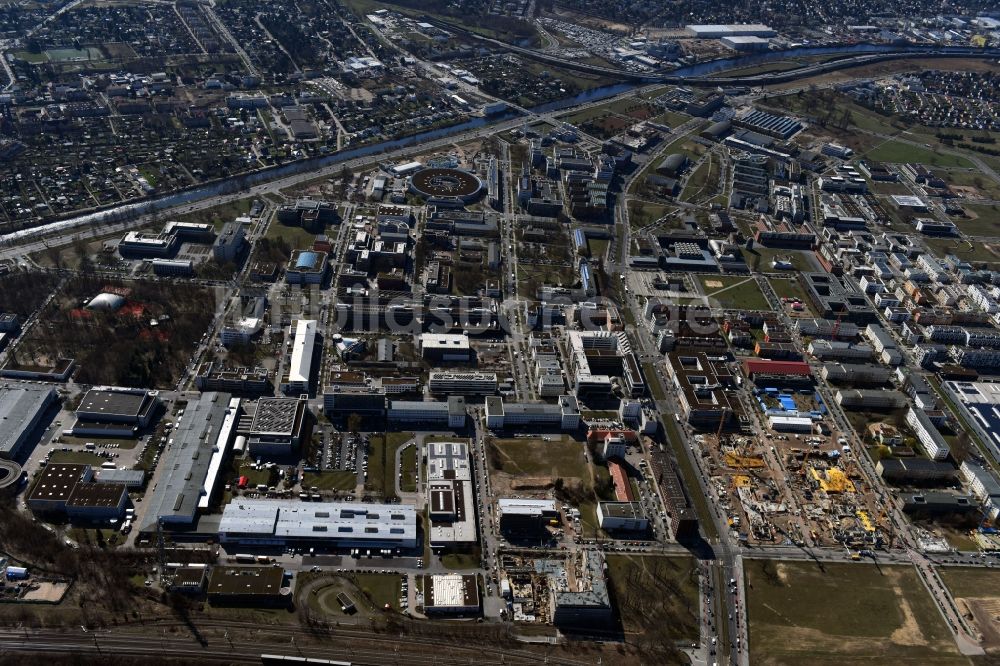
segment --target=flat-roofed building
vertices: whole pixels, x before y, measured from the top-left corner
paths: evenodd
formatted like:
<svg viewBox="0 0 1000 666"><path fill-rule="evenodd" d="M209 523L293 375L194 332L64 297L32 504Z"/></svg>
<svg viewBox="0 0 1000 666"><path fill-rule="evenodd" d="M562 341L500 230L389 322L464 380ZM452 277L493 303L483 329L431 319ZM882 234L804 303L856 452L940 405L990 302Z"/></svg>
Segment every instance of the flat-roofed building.
<svg viewBox="0 0 1000 666"><path fill-rule="evenodd" d="M431 371L429 378L429 391L434 394L454 394L475 395L496 394L499 382L496 373L476 372L437 372Z"/></svg>
<svg viewBox="0 0 1000 666"><path fill-rule="evenodd" d="M288 284L321 284L326 276L328 261L328 256L325 252L309 250L297 250L292 252L286 271L285 279Z"/></svg>
<svg viewBox="0 0 1000 666"><path fill-rule="evenodd" d="M478 541L468 444L460 442L430 442L425 445L425 453L427 460L427 499L430 522L429 544L435 549L466 545Z"/></svg>
<svg viewBox="0 0 1000 666"><path fill-rule="evenodd" d="M277 546L322 543L337 547L367 547L412 549L418 545L415 507L407 504L379 504L338 502L304 503L297 500L259 499L238 498L224 507L219 529L219 538L222 543L252 546Z"/></svg>
<svg viewBox="0 0 1000 666"><path fill-rule="evenodd" d="M929 457L938 461L946 459L950 453L950 448L947 442L937 429L925 411L911 406L906 415L906 422L911 428Z"/></svg>
<svg viewBox="0 0 1000 666"><path fill-rule="evenodd" d="M29 441L37 441L36 429L42 421L49 407L58 400L58 394L53 388L45 386L4 382L0 387L0 422L3 426L0 430L0 458L11 460L21 457L26 450Z"/></svg>
<svg viewBox="0 0 1000 666"><path fill-rule="evenodd" d="M251 421L250 429L245 433L251 455L289 455L298 450L307 421L307 402L299 398L277 398L262 398L257 401L256 410Z"/></svg>
<svg viewBox="0 0 1000 666"><path fill-rule="evenodd" d="M550 605L552 609L552 620L554 625L583 628L587 627L606 626L612 617L611 603L604 575L604 555L598 551L578 551L576 556L582 559L575 574L565 587L550 583Z"/></svg>
<svg viewBox="0 0 1000 666"><path fill-rule="evenodd" d="M145 471L141 469L101 469L97 471L96 480L106 484L119 484L131 489L141 489L145 482Z"/></svg>
<svg viewBox="0 0 1000 666"><path fill-rule="evenodd" d="M423 589L424 593L424 609L427 614L464 614L479 613L481 604L477 577L473 575L454 574L424 575Z"/></svg>
<svg viewBox="0 0 1000 666"><path fill-rule="evenodd" d="M92 521L118 519L123 516L128 498L126 485L117 483L78 482L66 503L65 511L70 520L85 520Z"/></svg>
<svg viewBox="0 0 1000 666"><path fill-rule="evenodd" d="M683 418L692 425L710 426L717 429L721 423L725 427L738 416L736 401L731 401L727 389L731 381L731 377L723 364L716 362L702 352L693 354L668 354L667 368L670 379L677 391Z"/></svg>
<svg viewBox="0 0 1000 666"><path fill-rule="evenodd" d="M348 415L354 413L361 415L386 414L386 392L378 387L365 385L361 386L352 386L332 385L325 388L323 393L324 411L328 416Z"/></svg>
<svg viewBox="0 0 1000 666"><path fill-rule="evenodd" d="M887 481L898 483L935 483L953 481L957 476L957 469L950 463L918 458L910 458L906 459L884 459L879 461L876 466L876 471L880 477Z"/></svg>
<svg viewBox="0 0 1000 666"><path fill-rule="evenodd" d="M639 502L604 501L598 503L597 514L600 528L609 532L646 532L649 527L649 522Z"/></svg>
<svg viewBox="0 0 1000 666"><path fill-rule="evenodd" d="M68 502L77 484L81 482L89 482L93 477L93 469L87 464L50 463L43 468L35 485L28 495L27 502L28 507L34 512L45 513L64 513Z"/></svg>
<svg viewBox="0 0 1000 666"><path fill-rule="evenodd" d="M285 585L285 571L279 567L232 567L218 566L213 568L209 577L206 591L208 599L214 605L275 606L288 605L291 601L290 589Z"/></svg>
<svg viewBox="0 0 1000 666"><path fill-rule="evenodd" d="M157 391L111 387L92 388L86 393L76 411L77 419L72 428L74 436L121 437L136 437L142 429L148 428L159 410L160 400Z"/></svg>
<svg viewBox="0 0 1000 666"><path fill-rule="evenodd" d="M546 526L554 522L558 524L560 515L555 500L545 499L499 498L497 504L500 531L509 539L519 539L523 538L536 539L548 537Z"/></svg>
<svg viewBox="0 0 1000 666"><path fill-rule="evenodd" d="M252 368L248 367L228 368L212 362L208 362L201 365L198 369L195 381L196 387L201 391L222 391L246 394L259 394L267 392L271 388L268 371L262 367Z"/></svg>
<svg viewBox="0 0 1000 666"><path fill-rule="evenodd" d="M435 425L444 425L450 428L460 428L465 425L467 413L465 400L463 396L450 396L447 402L393 400L388 401L387 418L390 422Z"/></svg>
<svg viewBox="0 0 1000 666"><path fill-rule="evenodd" d="M959 413L984 443L988 443L994 456L1000 455L1000 383L952 380L943 382L942 387L956 405Z"/></svg>
<svg viewBox="0 0 1000 666"><path fill-rule="evenodd" d="M556 404L540 403L505 403L500 396L492 396L487 398L485 406L486 424L488 428L498 430L511 427L530 426L554 427L564 430L574 430L580 427L580 413L577 399L569 395L562 395Z"/></svg>
<svg viewBox="0 0 1000 666"><path fill-rule="evenodd" d="M292 344L292 352L285 375L281 384L282 391L287 395L299 395L310 392L313 369L317 331L317 320L297 320L294 326L294 338Z"/></svg>
<svg viewBox="0 0 1000 666"><path fill-rule="evenodd" d="M474 352L470 346L470 341L468 335L443 333L443 334L426 333L419 336L419 346L422 358L429 361L446 362L468 362L474 359Z"/></svg>
<svg viewBox="0 0 1000 666"><path fill-rule="evenodd" d="M159 520L167 527L193 525L199 509L206 509L216 489L222 461L233 441L240 409L240 400L227 393L207 392L188 402L185 412L179 419L161 456L159 477L155 485L144 497L145 510L139 531L147 533L154 531Z"/></svg>

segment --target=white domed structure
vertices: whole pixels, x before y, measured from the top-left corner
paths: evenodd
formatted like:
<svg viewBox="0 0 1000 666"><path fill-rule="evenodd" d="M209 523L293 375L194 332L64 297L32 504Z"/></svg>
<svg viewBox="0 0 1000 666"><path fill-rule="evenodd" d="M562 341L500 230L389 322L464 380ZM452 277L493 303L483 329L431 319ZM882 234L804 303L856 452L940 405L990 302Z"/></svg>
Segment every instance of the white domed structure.
<svg viewBox="0 0 1000 666"><path fill-rule="evenodd" d="M121 295L105 292L94 297L85 307L89 310L93 310L114 312L121 308L124 304L125 300Z"/></svg>

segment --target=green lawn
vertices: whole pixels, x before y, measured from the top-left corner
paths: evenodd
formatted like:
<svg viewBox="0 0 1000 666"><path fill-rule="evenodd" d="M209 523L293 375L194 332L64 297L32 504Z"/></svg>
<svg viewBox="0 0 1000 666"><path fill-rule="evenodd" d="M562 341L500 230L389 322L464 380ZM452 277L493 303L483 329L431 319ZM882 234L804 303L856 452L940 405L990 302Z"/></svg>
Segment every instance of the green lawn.
<svg viewBox="0 0 1000 666"><path fill-rule="evenodd" d="M402 475L400 483L401 490L405 492L414 492L417 490L418 470L418 464L417 455L418 447L415 445L406 448L401 455L401 469Z"/></svg>
<svg viewBox="0 0 1000 666"><path fill-rule="evenodd" d="M639 555L609 555L606 559L610 591L625 634L647 633L671 641L697 641L699 637L698 567L694 557L643 556Z"/></svg>
<svg viewBox="0 0 1000 666"><path fill-rule="evenodd" d="M401 590L401 576L393 574L359 574L351 576L358 586L372 601L377 609L384 609L387 604L394 610L398 612L400 608L399 601Z"/></svg>
<svg viewBox="0 0 1000 666"><path fill-rule="evenodd" d="M101 466L107 459L86 451L63 451L60 450L51 452L50 463L70 463L89 464L93 466Z"/></svg>
<svg viewBox="0 0 1000 666"><path fill-rule="evenodd" d="M658 374L652 364L646 362L643 366L645 377L651 394L654 399L658 401L666 399L661 383L658 378Z"/></svg>
<svg viewBox="0 0 1000 666"><path fill-rule="evenodd" d="M583 444L566 437L553 436L551 441L545 441L540 438L518 438L494 440L491 445L501 463L501 472L517 476L545 476L583 479L589 484L589 479Z"/></svg>
<svg viewBox="0 0 1000 666"><path fill-rule="evenodd" d="M308 472L304 473L302 479L302 484L303 488L310 488L315 487L321 490L349 491L356 489L357 476L355 472L344 470L335 470L316 473Z"/></svg>
<svg viewBox="0 0 1000 666"><path fill-rule="evenodd" d="M481 559L481 555L477 548L476 552L462 553L447 553L441 556L441 562L448 570L459 570L476 569L480 567Z"/></svg>
<svg viewBox="0 0 1000 666"><path fill-rule="evenodd" d="M773 263L775 259L788 260L796 271L810 271L814 269L805 255L806 251L781 248L770 248L755 244L753 249L742 248L741 251L747 264L754 270L773 272Z"/></svg>
<svg viewBox="0 0 1000 666"><path fill-rule="evenodd" d="M974 262L1000 262L1000 244L996 245L978 242L973 242L957 238L924 238L923 240L935 255L942 258L949 254L953 254L967 261Z"/></svg>
<svg viewBox="0 0 1000 666"><path fill-rule="evenodd" d="M975 166L967 159L960 156L936 152L931 149L898 141L889 140L881 143L866 152L865 157L871 160L894 163L919 163L931 166L942 167L960 167L971 168Z"/></svg>
<svg viewBox="0 0 1000 666"><path fill-rule="evenodd" d="M954 170L941 174L950 185L954 185L975 188L982 195L993 200L1000 199L1000 184L978 170L971 170L967 171L959 170Z"/></svg>
<svg viewBox="0 0 1000 666"><path fill-rule="evenodd" d="M718 303L720 307L728 309L771 310L768 302L754 279L743 276L734 277L720 276L699 276L698 278L706 295ZM707 286L712 283L722 283L722 286Z"/></svg>
<svg viewBox="0 0 1000 666"><path fill-rule="evenodd" d="M968 204L962 206L968 217L952 217L951 219L958 227L962 233L977 236L1000 236L1000 205L982 205Z"/></svg>
<svg viewBox="0 0 1000 666"><path fill-rule="evenodd" d="M793 298L797 299L802 303L808 312L813 313L812 307L807 297L804 289L796 277L786 279L776 278L770 278L769 283L774 291L780 299L787 298Z"/></svg>
<svg viewBox="0 0 1000 666"><path fill-rule="evenodd" d="M1000 578L995 571L983 568L963 567L954 567L946 566L938 569L941 578L953 596L964 598L981 598L1000 597Z"/></svg>
<svg viewBox="0 0 1000 666"><path fill-rule="evenodd" d="M413 433L405 432L391 432L371 436L368 463L368 478L364 488L386 496L395 496L395 476L397 472L395 462L395 455L398 448L414 437Z"/></svg>
<svg viewBox="0 0 1000 666"><path fill-rule="evenodd" d="M756 664L834 664L889 663L907 666L969 664L958 651L943 619L913 567L841 563L781 562L754 559L744 561L748 590L750 662Z"/></svg>
<svg viewBox="0 0 1000 666"><path fill-rule="evenodd" d="M177 221L181 221L202 224L213 224L218 232L226 222L231 221L238 217L248 215L255 197L248 197L201 210L174 217ZM275 221L273 224L280 224Z"/></svg>
<svg viewBox="0 0 1000 666"><path fill-rule="evenodd" d="M265 237L271 240L284 239L292 249L311 249L316 235L297 226L288 226L281 223L274 219L269 225Z"/></svg>

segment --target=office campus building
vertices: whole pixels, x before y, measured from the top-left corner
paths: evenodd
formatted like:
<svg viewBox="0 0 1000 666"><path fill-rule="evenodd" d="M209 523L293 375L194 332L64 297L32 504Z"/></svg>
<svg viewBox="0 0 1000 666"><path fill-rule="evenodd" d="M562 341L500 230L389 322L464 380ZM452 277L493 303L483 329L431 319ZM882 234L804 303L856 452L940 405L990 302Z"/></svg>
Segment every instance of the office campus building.
<svg viewBox="0 0 1000 666"><path fill-rule="evenodd" d="M245 433L251 455L289 455L298 451L306 425L307 415L307 402L299 398L276 398L259 398L249 428Z"/></svg>
<svg viewBox="0 0 1000 666"><path fill-rule="evenodd" d="M425 447L427 462L427 497L430 522L429 542L432 548L438 549L453 546L465 545L478 541L473 493L471 467L468 444L460 442L429 442Z"/></svg>

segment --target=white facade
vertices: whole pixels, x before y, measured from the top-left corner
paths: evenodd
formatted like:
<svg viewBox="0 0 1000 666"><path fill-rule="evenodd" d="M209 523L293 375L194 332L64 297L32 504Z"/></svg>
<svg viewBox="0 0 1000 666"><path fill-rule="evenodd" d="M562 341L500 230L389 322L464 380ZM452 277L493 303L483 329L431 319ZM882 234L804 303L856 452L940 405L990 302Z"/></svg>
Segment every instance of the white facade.
<svg viewBox="0 0 1000 666"><path fill-rule="evenodd" d="M287 394L299 394L309 392L317 326L317 320L299 320L295 325L292 352L286 377L282 387L283 391Z"/></svg>

